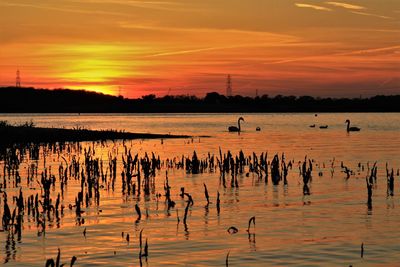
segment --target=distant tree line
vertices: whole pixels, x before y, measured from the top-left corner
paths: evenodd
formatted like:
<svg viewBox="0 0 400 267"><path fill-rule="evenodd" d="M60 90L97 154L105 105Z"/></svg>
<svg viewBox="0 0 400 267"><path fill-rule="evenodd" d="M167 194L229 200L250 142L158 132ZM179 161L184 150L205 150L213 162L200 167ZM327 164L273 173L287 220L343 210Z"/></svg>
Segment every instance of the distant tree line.
<svg viewBox="0 0 400 267"><path fill-rule="evenodd" d="M265 95L258 97L235 96L227 97L216 92L210 92L203 98L185 95L156 97L154 94L146 95L138 99L130 99L81 90L57 89L53 90L29 88L1 87L0 92L0 112L41 113L103 113L130 112L134 113L167 112L175 113L192 112L308 112L400 112L400 95L379 95L368 98L323 98L308 96L287 96L279 95L272 97Z"/></svg>

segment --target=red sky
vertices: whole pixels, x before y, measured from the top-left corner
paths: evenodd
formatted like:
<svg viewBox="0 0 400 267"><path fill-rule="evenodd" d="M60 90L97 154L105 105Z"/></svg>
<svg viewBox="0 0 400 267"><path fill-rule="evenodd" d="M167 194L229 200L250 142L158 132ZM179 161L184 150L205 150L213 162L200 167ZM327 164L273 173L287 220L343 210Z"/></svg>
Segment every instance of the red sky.
<svg viewBox="0 0 400 267"><path fill-rule="evenodd" d="M202 96L207 92L214 91L224 93L227 73L233 76L233 93L254 96L257 89L259 94L277 95L353 96L400 93L400 0L329 1L307 0L204 0L200 1L182 0L137 1L131 0L0 0L0 86L14 85L16 70L20 69L23 86L54 88L82 88L112 94L120 93L126 97L137 97L152 93L161 96L168 94L188 94Z"/></svg>

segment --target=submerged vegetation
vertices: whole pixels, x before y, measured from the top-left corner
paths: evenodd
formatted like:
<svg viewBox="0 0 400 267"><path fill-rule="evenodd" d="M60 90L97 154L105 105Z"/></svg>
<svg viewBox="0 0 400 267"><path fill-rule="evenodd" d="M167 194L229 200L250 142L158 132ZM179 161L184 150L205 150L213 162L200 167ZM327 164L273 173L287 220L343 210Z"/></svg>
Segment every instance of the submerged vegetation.
<svg viewBox="0 0 400 267"><path fill-rule="evenodd" d="M57 89L53 90L28 88L2 87L0 91L0 98L3 102L0 106L0 112L44 112L48 113L67 112L131 112L140 113L163 112L175 112L179 113L190 112L400 112L400 95L385 96L381 95L365 98L315 98L311 96L285 96L281 95L273 96L265 95L254 97L241 96L239 95L227 97L216 92L210 92L203 99L195 96L180 95L176 96L168 95L159 98L151 94L138 99L130 99L81 90Z"/></svg>
<svg viewBox="0 0 400 267"><path fill-rule="evenodd" d="M31 144L24 146L9 146L0 156L0 165L3 169L0 182L0 189L3 194L0 210L2 221L2 231L7 232L11 242L21 242L25 229L36 229L37 235L46 238L47 229L55 226L60 228L66 216L73 216L77 227L88 225L86 215L91 210L96 209L101 212L102 201L106 195L120 191L124 199L134 199L134 207L129 216L134 228L127 228L121 235L129 245L132 236L138 236L138 259L140 265L151 260L149 237L144 238L144 226L148 220L153 220L149 215L149 204L155 202L158 210L160 203L164 203L164 210L170 217L172 209L177 211L177 232L181 221L176 204L184 205L183 223L185 236L189 238L191 226L192 210L203 203L206 214L211 210L216 212L218 218L229 211L221 208L225 205L221 190L228 190L239 193L240 187L244 179L254 179L254 186L271 183L274 188L282 187L286 190L291 183L288 178L290 173L299 179L293 184L303 183L302 193L304 205L310 205L311 185L315 171L319 170L318 176L323 176L322 171L326 171L325 164L306 157L302 161L288 160L284 153L271 156L266 152L259 154L254 153L246 155L242 150L236 156L229 151L224 152L220 149L218 155L209 154L204 158L199 157L195 150L191 156L162 159L155 153L139 155L125 142L121 143L120 153L116 152L107 142L88 142L84 144L76 142L69 143ZM219 179L216 197L210 196L206 183L201 184L204 188L204 199L195 199L189 192L193 189L170 183L169 172L179 173L179 170L194 177L208 173L216 173ZM365 175L367 183L367 210L372 210L372 192L377 182L377 163L373 164L372 169L368 164L359 163L357 172L351 171L341 162L341 171L347 175L343 181ZM256 213L247 221L237 221L238 227L232 225L227 232L232 235L241 233L240 229L246 229L250 246L256 246ZM386 166L388 197L392 197L394 189L394 170ZM60 251L63 242L60 242L56 261L47 257L46 266L60 266ZM7 247L7 256L5 262L10 261L16 253L16 248ZM333 159L327 170L333 175L337 162ZM78 184L78 191L68 191L71 183ZM86 226L83 231L83 239L89 238ZM68 194L77 193L70 203ZM101 156L100 150L106 150L107 158ZM71 259L71 267L78 258L74 255ZM228 251L225 260L227 267L230 260ZM17 127L35 128L32 124ZM22 165L28 165L27 170L23 173ZM10 127L7 123L1 122L2 127ZM158 190L160 182L164 192ZM208 205L215 202L215 207ZM299 174L295 174L296 166Z"/></svg>

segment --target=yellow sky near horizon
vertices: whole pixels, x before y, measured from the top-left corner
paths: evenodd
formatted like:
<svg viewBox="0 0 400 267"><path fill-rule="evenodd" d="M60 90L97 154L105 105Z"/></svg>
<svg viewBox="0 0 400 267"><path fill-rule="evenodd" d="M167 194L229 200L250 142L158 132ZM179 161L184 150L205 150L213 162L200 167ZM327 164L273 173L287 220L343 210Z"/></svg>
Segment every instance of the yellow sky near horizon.
<svg viewBox="0 0 400 267"><path fill-rule="evenodd" d="M193 94L201 96L210 91L225 93L226 74L231 74L233 78L233 92L237 94L254 96L256 90L261 94L336 96L350 96L400 93L400 0L331 1L311 0L206 0L200 1L180 0L150 1L128 0L0 0L0 86L14 85L16 68L21 70L22 85L49 88L82 88L113 94L120 92L126 97L139 97L146 94L154 93L161 96L167 94Z"/></svg>

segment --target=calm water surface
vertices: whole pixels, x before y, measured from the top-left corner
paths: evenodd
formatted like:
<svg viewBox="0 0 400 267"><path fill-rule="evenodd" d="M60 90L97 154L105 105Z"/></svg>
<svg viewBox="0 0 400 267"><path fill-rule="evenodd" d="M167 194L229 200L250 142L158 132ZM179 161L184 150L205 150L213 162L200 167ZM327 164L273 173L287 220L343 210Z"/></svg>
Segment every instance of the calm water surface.
<svg viewBox="0 0 400 267"><path fill-rule="evenodd" d="M139 266L139 232L143 229L143 235L149 241L149 257L144 266L178 265L183 266L223 266L228 252L230 266L327 266L331 265L344 266L379 266L396 265L400 260L400 234L397 230L400 221L399 182L397 171L400 166L400 114L336 114L238 114L148 114L144 115L108 114L79 115L75 114L47 115L39 114L1 115L0 120L19 123L31 120L38 126L53 127L124 130L134 132L184 134L209 137L195 137L191 139L126 141L125 145L135 154L156 153L162 160L192 156L194 150L204 160L208 154L219 156L219 147L225 154L229 149L235 156L242 149L246 155L267 153L269 161L277 153L295 162L293 169L289 171L288 185L273 186L271 182L265 184L254 173L238 175L239 188L223 187L220 183L219 170L193 175L181 169L169 169L168 174L172 200L176 201L176 207L168 212L163 196L157 201L155 194L137 196L121 194L121 177L117 177L114 190L102 188L99 206L93 203L83 211L84 225L77 225L75 211L69 209L80 189L80 181L70 178L62 203L66 207L59 223L48 221L45 235L39 235L35 222L26 216L23 225L22 238L20 242L7 231L0 232L0 250L5 266L43 266L47 258L56 258L57 248L61 248L61 261L67 265L74 254L78 259L75 266ZM83 148L95 148L95 157L103 160L106 169L109 155L117 156L118 174L122 169L123 142L119 141L102 144L82 143ZM39 171L51 169L58 179L58 169L64 158L67 162L75 155L83 163L83 152L74 151L70 153L48 153L45 164L43 157L37 162ZM305 156L314 160L313 180L310 187L312 195L304 197L302 179L299 175L297 162L304 160ZM374 189L372 210L367 208L366 167L376 161L378 165L378 180ZM187 202L179 196L181 186L193 196L194 204L189 210L186 231L181 221L177 224L177 214L182 218ZM27 196L37 191L39 187L26 186L27 167L33 162L28 157L20 166L22 190ZM395 191L393 197L387 197L385 163L395 171ZM155 192L164 195L165 167L155 177ZM238 115L244 117L241 134L229 133L226 127L237 124ZM347 134L344 122L347 118L361 128L361 132ZM9 185L6 190L11 208L15 205L11 198L20 190ZM248 219L256 216L256 226L251 235L246 232ZM347 181L341 167L341 162L355 172ZM136 224L135 204L139 205L143 213L142 220ZM215 206L217 191L221 194L221 211L218 216ZM207 184L211 203L207 210L203 184ZM226 230L231 226L238 227L239 233L231 235ZM365 249L364 258L359 257L361 242ZM57 185L51 193L54 199L60 190ZM130 234L130 242L121 236L122 232ZM319 129L318 125L329 125L328 129ZM86 238L81 234L86 227ZM260 132L255 131L257 126L262 127ZM3 216L3 198L0 211ZM309 128L310 124L316 124L316 128ZM3 171L4 162L0 162L0 167ZM4 174L0 171L0 182ZM359 162L364 169L358 167Z"/></svg>

